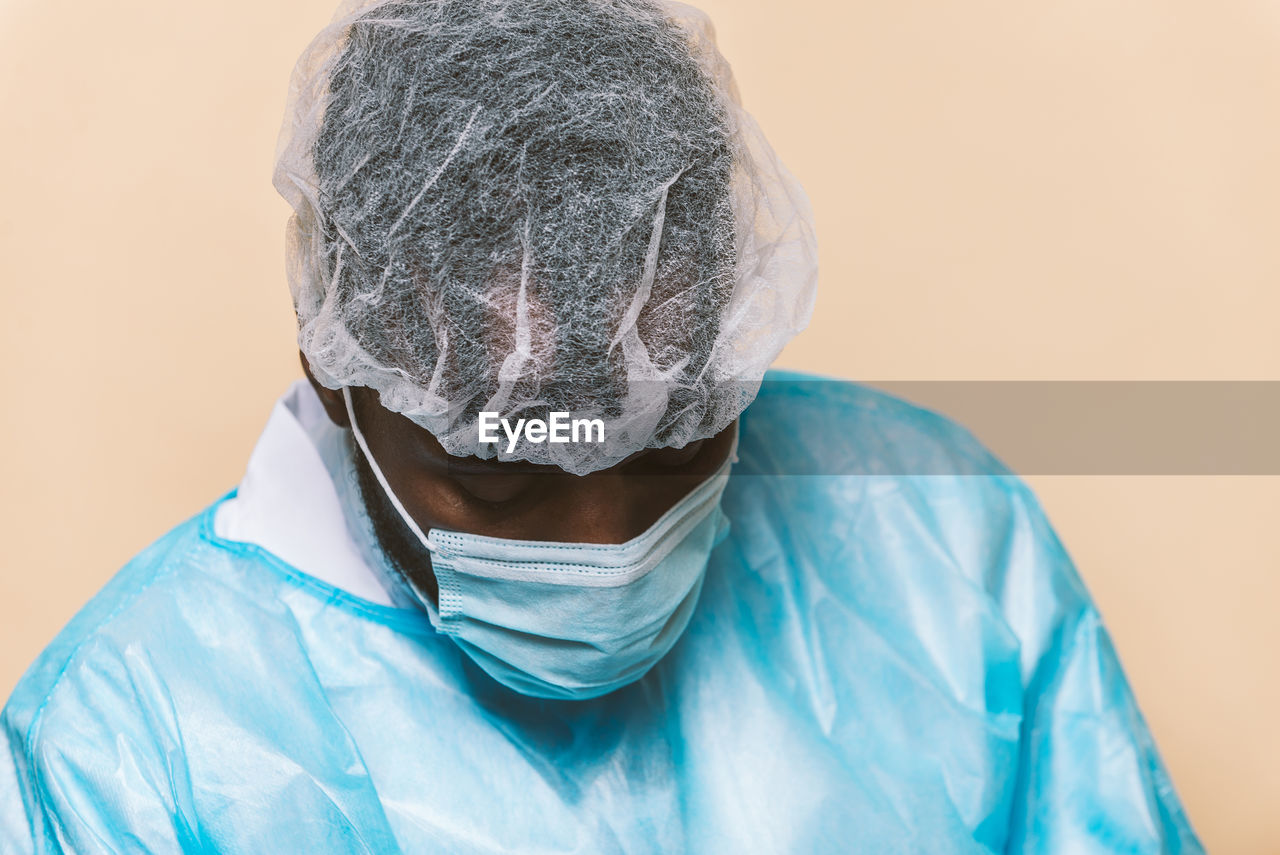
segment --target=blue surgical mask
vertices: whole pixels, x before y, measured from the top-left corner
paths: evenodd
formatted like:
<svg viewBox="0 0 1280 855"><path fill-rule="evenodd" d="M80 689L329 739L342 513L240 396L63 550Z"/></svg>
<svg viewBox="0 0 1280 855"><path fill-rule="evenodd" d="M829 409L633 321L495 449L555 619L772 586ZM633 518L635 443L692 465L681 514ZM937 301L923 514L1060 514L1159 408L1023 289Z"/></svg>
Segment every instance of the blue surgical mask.
<svg viewBox="0 0 1280 855"><path fill-rule="evenodd" d="M392 491L357 426L349 391L343 390L354 437L390 502L429 553L438 588L438 605L415 589L435 628L451 637L464 652L495 680L522 694L554 699L586 699L606 694L641 678L669 651L686 628L700 594L711 552L728 533L729 524L719 505L737 449L736 429L731 452L718 471L679 501L645 532L621 545L515 540L437 529L424 533Z"/></svg>

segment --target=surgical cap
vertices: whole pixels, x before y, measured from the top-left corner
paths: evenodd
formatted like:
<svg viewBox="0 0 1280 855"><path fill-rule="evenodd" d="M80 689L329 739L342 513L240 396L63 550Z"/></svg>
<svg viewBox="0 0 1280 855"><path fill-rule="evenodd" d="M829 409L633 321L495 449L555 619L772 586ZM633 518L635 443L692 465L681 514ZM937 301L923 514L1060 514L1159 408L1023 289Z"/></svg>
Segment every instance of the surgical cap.
<svg viewBox="0 0 1280 855"><path fill-rule="evenodd" d="M724 430L755 397L765 369L811 316L817 277L815 237L808 200L741 105L708 19L690 6L644 0L365 0L345 5L302 56L294 72L273 182L295 211L288 224L288 271L303 353L314 377L326 387L363 386L377 391L381 404L431 432L449 454L550 464L579 475L606 468L647 447L680 447ZM543 418L556 411L603 421L604 441L482 443L477 418L486 410L507 419Z"/></svg>

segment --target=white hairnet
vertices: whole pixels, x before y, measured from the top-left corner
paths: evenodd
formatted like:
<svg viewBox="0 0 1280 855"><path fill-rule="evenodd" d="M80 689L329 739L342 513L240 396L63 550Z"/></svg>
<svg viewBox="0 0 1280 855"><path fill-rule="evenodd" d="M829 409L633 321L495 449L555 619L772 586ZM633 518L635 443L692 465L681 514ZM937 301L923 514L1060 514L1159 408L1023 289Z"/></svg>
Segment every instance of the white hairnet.
<svg viewBox="0 0 1280 855"><path fill-rule="evenodd" d="M640 0L368 0L347 4L305 52L294 73L273 183L295 210L288 224L289 278L299 325L299 345L316 379L327 387L364 386L378 391L381 404L430 431L449 453L552 464L579 475L607 467L647 447L678 447L724 430L754 398L765 369L811 316L816 284L816 246L808 200L742 107L707 17L689 6ZM555 410L604 421L604 442L480 443L477 415L483 410L511 418L544 418Z"/></svg>

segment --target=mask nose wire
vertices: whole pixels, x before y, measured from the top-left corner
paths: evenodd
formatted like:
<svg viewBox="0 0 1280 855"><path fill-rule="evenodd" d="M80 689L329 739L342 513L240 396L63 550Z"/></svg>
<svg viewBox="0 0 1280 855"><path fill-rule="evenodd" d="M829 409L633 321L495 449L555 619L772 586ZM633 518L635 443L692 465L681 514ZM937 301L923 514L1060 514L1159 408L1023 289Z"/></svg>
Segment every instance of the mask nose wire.
<svg viewBox="0 0 1280 855"><path fill-rule="evenodd" d="M349 421L354 438L380 486L403 520L426 548L430 549L428 538L416 521L408 513L388 483L383 473L374 458L358 425L354 411L350 388L344 386L342 392Z"/></svg>

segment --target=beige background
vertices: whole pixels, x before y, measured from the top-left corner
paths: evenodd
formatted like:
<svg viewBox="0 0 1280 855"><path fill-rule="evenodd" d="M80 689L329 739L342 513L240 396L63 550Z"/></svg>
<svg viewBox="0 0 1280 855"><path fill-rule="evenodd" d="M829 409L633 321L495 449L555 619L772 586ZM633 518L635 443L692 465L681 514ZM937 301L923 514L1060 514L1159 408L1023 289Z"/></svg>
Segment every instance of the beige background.
<svg viewBox="0 0 1280 855"><path fill-rule="evenodd" d="M748 105L812 195L825 265L812 328L784 353L781 364L863 379L1280 379L1280 6L1269 0L993 3L716 0L707 3ZM0 584L0 696L72 613L135 551L233 486L274 399L298 372L282 257L285 208L268 183L291 62L332 12L321 0L170 2L166 0L0 0L0 363L7 372L0 446L4 563ZM1192 820L1213 852L1280 853L1280 619L1279 478L1031 478L1097 598Z"/></svg>

